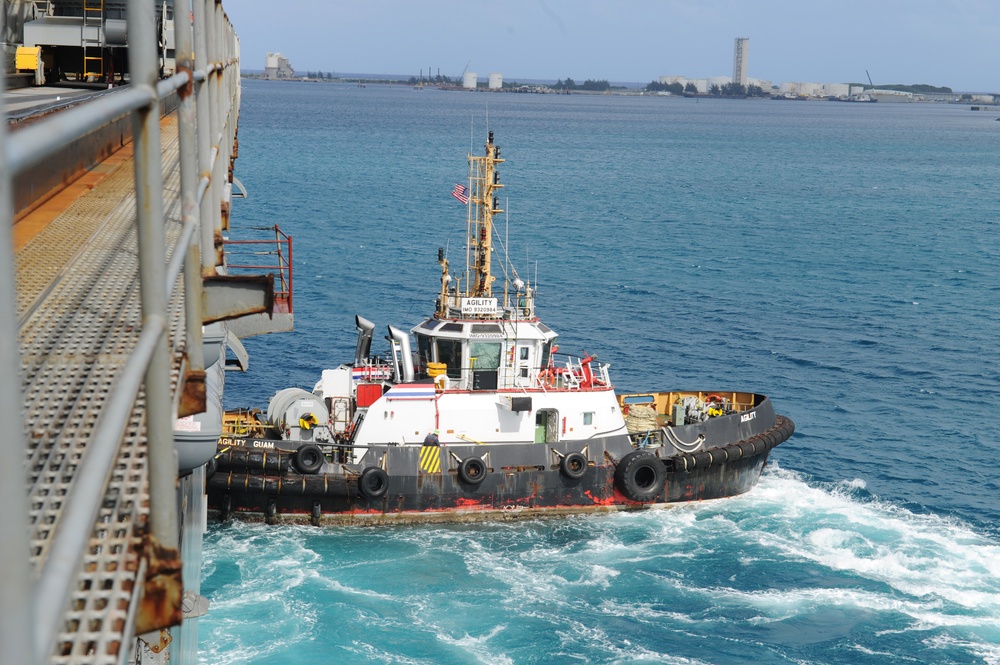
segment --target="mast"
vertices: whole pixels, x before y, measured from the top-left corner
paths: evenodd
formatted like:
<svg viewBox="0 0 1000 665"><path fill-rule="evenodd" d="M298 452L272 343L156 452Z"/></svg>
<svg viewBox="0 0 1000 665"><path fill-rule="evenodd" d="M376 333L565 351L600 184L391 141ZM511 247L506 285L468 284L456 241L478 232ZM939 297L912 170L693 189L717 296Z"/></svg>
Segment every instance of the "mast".
<svg viewBox="0 0 1000 665"><path fill-rule="evenodd" d="M473 256L469 267L472 274L468 296L473 298L492 297L492 285L495 278L491 273L493 221L493 216L505 212L498 207L499 202L494 192L504 186L499 182L499 173L496 169L496 165L504 161L500 156L500 148L493 143L493 132L489 131L486 146L486 154L482 156L469 156L471 193L470 198L474 208L474 215L470 215L467 233L467 245Z"/></svg>
<svg viewBox="0 0 1000 665"><path fill-rule="evenodd" d="M530 318L533 314L533 290L518 278L510 282L508 273L514 270L502 263L500 267L508 277L504 284L504 302L502 307L493 296L492 286L496 278L492 273L494 215L506 213L499 205L498 190L503 187L496 166L506 160L500 159L500 148L494 144L493 132L489 130L485 153L482 157L469 154L469 182L467 208L466 266L463 278L451 275L444 248L439 249L438 262L441 267L441 289L436 304L435 316L440 319L457 317L465 319ZM509 290L513 287L519 305L511 307ZM501 249L506 252L506 243L501 239Z"/></svg>

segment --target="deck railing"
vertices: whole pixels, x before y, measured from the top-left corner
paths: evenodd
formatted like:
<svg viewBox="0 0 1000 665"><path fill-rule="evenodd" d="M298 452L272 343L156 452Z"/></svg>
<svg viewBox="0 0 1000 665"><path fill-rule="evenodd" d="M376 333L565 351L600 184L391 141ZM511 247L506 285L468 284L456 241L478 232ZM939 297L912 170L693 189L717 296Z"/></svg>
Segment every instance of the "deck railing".
<svg viewBox="0 0 1000 665"><path fill-rule="evenodd" d="M224 240L226 263L229 274L239 274L245 272L273 271L275 283L274 289L275 311L293 312L292 302L293 284L292 239L276 225L272 227L247 227L248 229L262 231L273 231L274 239Z"/></svg>
<svg viewBox="0 0 1000 665"><path fill-rule="evenodd" d="M0 377L0 422L15 423L2 438L0 453L11 463L0 464L0 503L4 508L0 523L0 567L6 578L2 595L6 609L0 627L3 662L41 665L50 658L104 494L109 473L141 387L144 391L149 479L149 528L155 542L169 554L178 550L177 475L173 437L175 414L169 343L167 301L181 270L185 279L186 351L190 370L203 370L200 293L202 274L213 274L218 258L214 240L222 231L221 207L235 137L239 100L239 41L217 0L174 0L177 75L158 81L158 50L154 0L128 0L129 87L50 116L11 134L0 117L0 222L6 230L0 234ZM139 339L112 392L76 471L76 479L45 558L32 566L28 537L29 515L25 489L26 426L22 423L20 381L12 380L20 369L12 238L12 181L18 173L55 155L62 146L128 113L132 114L142 327ZM170 255L165 244L159 101L173 93L179 96L178 124L181 182L182 232Z"/></svg>

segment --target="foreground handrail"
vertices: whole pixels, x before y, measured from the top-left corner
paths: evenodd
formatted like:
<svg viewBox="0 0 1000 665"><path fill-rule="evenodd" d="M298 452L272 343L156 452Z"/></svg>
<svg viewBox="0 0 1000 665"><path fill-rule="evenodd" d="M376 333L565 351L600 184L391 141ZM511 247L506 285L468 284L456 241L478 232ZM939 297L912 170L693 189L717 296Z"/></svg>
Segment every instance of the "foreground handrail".
<svg viewBox="0 0 1000 665"><path fill-rule="evenodd" d="M175 22L179 69L174 76L157 81L158 51L156 41L154 0L128 0L130 86L104 93L12 132L0 116L0 224L9 229L13 222L11 195L14 177L54 156L63 147L132 113L142 324L134 349L115 381L75 471L72 486L42 561L33 572L26 525L28 515L23 464L7 464L0 473L0 503L5 509L5 536L0 541L0 568L8 577L3 598L12 609L0 624L4 661L37 665L48 660L64 622L66 608L107 489L108 477L140 391L144 387L149 484L149 529L154 543L176 552L178 545L176 490L177 471L173 445L174 401L168 331L167 303L189 248L214 255L212 243L194 242L199 227L214 227L210 209L218 210L235 131L239 60L235 35L217 0L176 0L176 16L190 16L212 58L191 69L192 23L181 20ZM0 420L16 424L0 444L8 459L22 460L27 446L21 416L21 382L9 380L19 375L16 284L11 237L6 231L0 239L0 373L9 379L0 383ZM183 226L168 269L165 264L164 226L159 101L177 92L181 98L182 149ZM198 136L217 142L211 159L195 164L192 125L199 125ZM198 119L183 102L193 86L218 88L212 98L198 94ZM197 254L184 267L187 299L196 297L192 275L201 279ZM195 326L187 326L186 343L194 368L200 364L191 344L201 342ZM197 306L186 310L189 324L199 318ZM138 570L147 570L144 556ZM146 583L143 571L136 582Z"/></svg>

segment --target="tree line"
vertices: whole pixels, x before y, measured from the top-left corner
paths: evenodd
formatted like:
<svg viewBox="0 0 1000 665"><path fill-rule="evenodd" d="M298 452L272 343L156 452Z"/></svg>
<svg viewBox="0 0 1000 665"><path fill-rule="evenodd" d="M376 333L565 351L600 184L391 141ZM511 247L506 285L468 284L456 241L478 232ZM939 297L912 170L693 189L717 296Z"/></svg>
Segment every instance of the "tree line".
<svg viewBox="0 0 1000 665"><path fill-rule="evenodd" d="M572 90L597 91L599 92L611 90L611 86L608 80L592 80L588 79L582 84L577 84L572 78L568 78L564 81L560 80L550 88L569 91Z"/></svg>
<svg viewBox="0 0 1000 665"><path fill-rule="evenodd" d="M765 97L770 95L759 86L751 84L746 87L733 81L720 86L714 83L709 89L708 94L712 96L739 97ZM668 92L679 95L685 94L692 95L700 94L694 83L689 81L684 86L678 82L666 84L657 81L653 81L644 88L649 92Z"/></svg>

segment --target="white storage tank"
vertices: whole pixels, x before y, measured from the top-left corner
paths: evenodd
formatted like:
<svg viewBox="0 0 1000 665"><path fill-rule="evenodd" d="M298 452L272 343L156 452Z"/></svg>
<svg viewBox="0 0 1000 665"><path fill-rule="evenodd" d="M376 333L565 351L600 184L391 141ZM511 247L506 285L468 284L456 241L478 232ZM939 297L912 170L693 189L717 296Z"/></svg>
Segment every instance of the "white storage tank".
<svg viewBox="0 0 1000 665"><path fill-rule="evenodd" d="M799 82L797 85L799 95L813 97L820 96L823 88L821 84L813 82Z"/></svg>
<svg viewBox="0 0 1000 665"><path fill-rule="evenodd" d="M731 78L727 76L719 76L715 77L711 77L707 79L708 86L710 89L712 85L716 85L721 88L727 84L731 83Z"/></svg>
<svg viewBox="0 0 1000 665"><path fill-rule="evenodd" d="M501 73L490 73L488 76L488 88L492 90L498 90L502 88L503 77Z"/></svg>
<svg viewBox="0 0 1000 665"><path fill-rule="evenodd" d="M850 86L845 83L829 83L824 85L824 92L826 96L833 97L846 98L850 93Z"/></svg>
<svg viewBox="0 0 1000 665"><path fill-rule="evenodd" d="M478 78L476 72L465 72L463 76L463 88L470 89L476 89L478 82Z"/></svg>
<svg viewBox="0 0 1000 665"><path fill-rule="evenodd" d="M793 95L798 94L798 85L794 82L782 82L779 86L779 93L786 95Z"/></svg>

